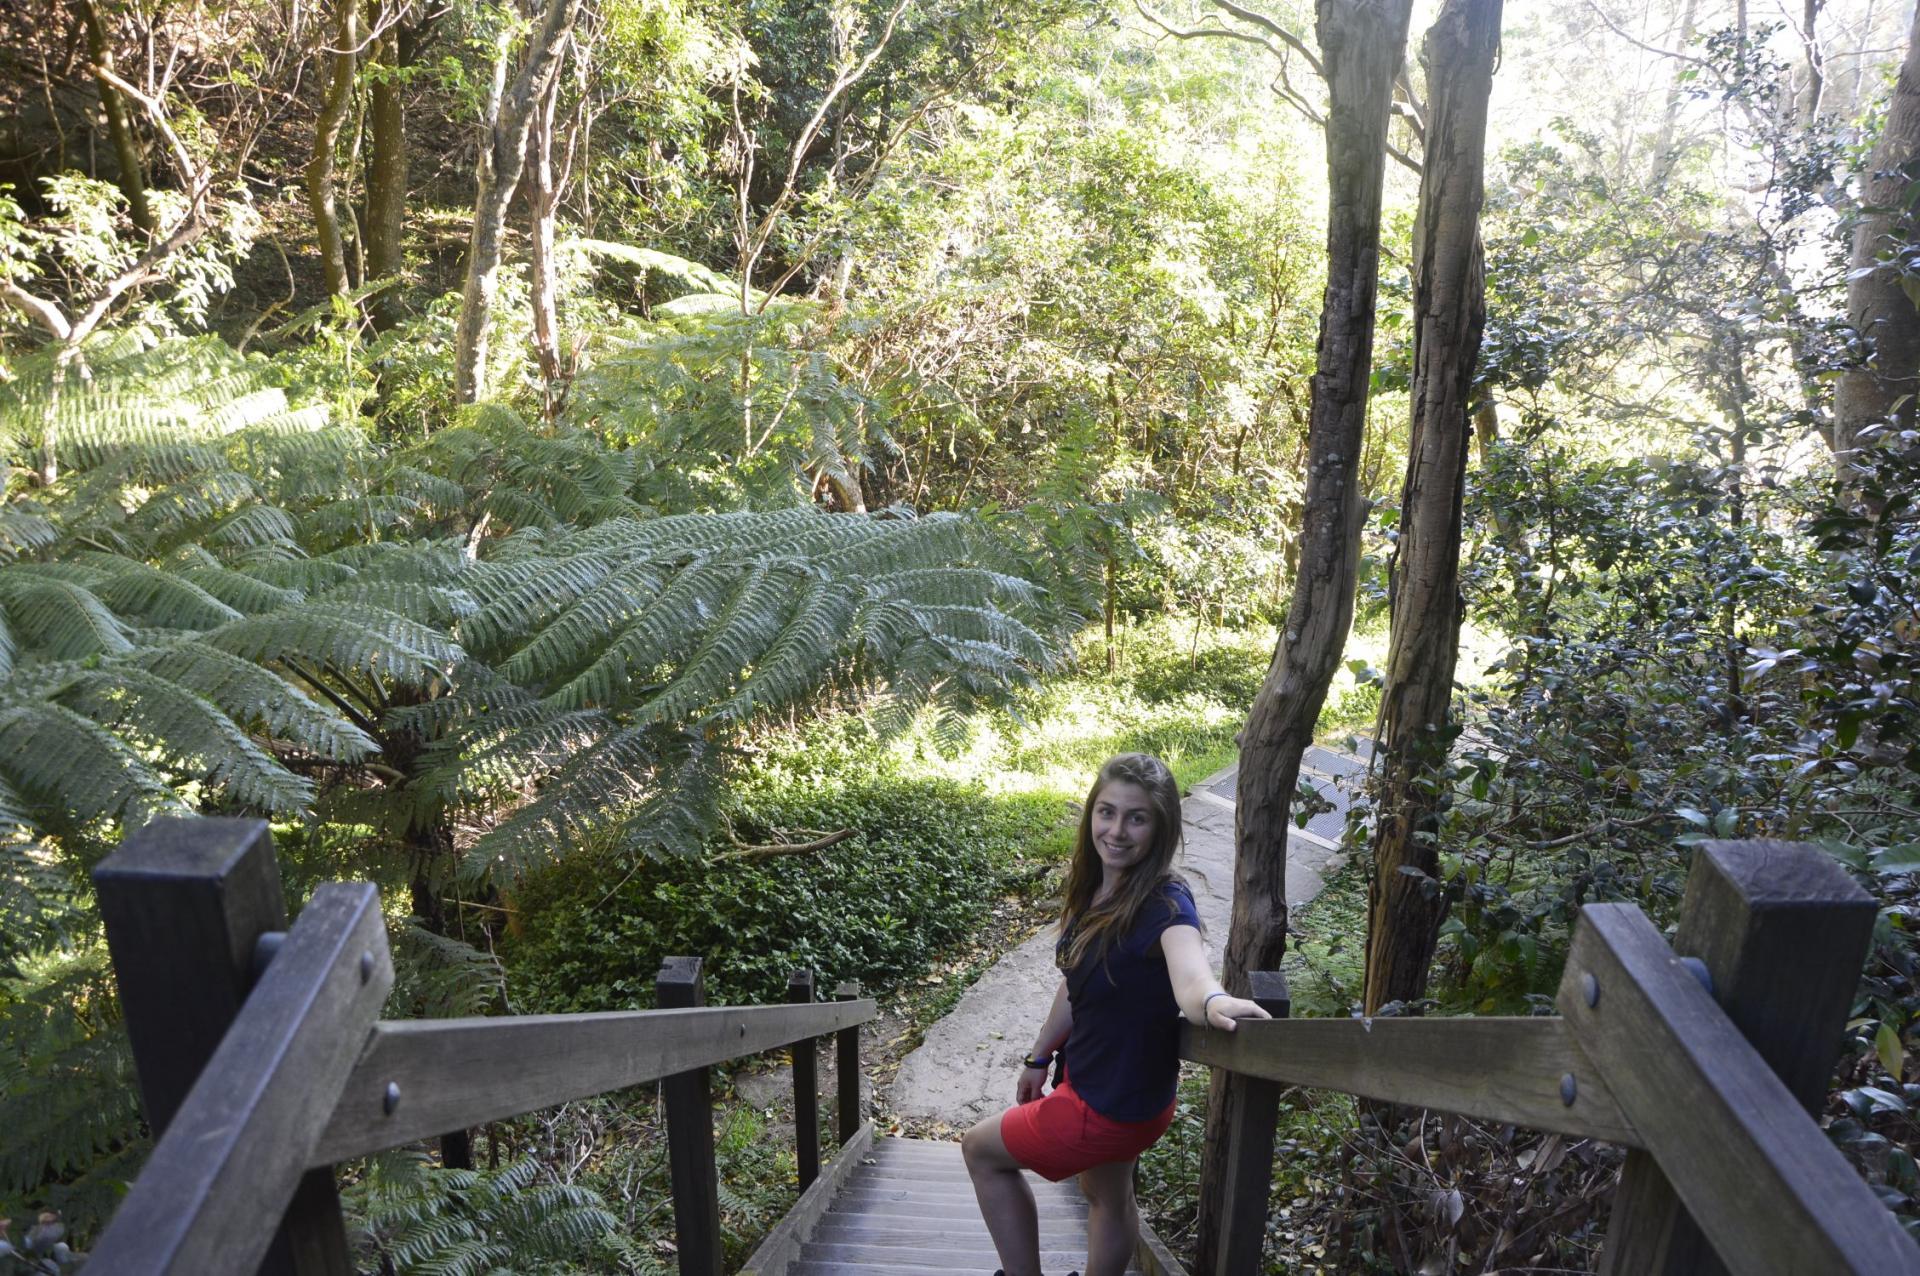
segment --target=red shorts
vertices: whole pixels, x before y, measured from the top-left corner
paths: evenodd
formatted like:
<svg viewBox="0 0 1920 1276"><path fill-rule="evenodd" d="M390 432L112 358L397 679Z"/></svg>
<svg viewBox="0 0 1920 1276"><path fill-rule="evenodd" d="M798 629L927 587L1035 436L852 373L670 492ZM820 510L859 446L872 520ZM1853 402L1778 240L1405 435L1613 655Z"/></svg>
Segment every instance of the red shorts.
<svg viewBox="0 0 1920 1276"><path fill-rule="evenodd" d="M1009 1108L1002 1116L999 1128L1003 1142L1016 1161L1050 1181L1060 1181L1097 1165L1132 1160L1158 1140L1170 1125L1175 1110L1172 1102L1161 1114L1142 1122L1118 1122L1093 1111L1065 1080L1039 1100Z"/></svg>

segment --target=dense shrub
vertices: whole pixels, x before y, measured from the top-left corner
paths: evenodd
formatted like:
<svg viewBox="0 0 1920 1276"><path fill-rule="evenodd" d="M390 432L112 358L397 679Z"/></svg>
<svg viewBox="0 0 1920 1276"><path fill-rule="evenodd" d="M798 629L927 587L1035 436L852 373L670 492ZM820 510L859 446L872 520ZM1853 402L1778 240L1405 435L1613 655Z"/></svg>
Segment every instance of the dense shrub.
<svg viewBox="0 0 1920 1276"><path fill-rule="evenodd" d="M736 836L752 843L852 828L855 835L823 851L762 860L676 859L643 863L625 875L586 855L529 879L517 897L520 931L508 954L517 1010L562 1012L650 1006L659 961L670 954L704 957L709 998L714 1004L778 1002L792 969L810 968L825 988L847 978L881 988L919 971L933 954L970 933L999 884L998 862L1025 831L1011 814L972 786L951 781L880 776L856 781L749 790L732 818Z"/></svg>

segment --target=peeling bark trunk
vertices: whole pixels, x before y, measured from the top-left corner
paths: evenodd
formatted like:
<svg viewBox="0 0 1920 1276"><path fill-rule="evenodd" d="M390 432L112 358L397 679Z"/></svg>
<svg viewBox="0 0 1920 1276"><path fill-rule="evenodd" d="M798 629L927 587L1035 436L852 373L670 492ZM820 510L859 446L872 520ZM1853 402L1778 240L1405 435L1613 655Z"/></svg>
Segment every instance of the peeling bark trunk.
<svg viewBox="0 0 1920 1276"><path fill-rule="evenodd" d="M1850 323L1871 352L1863 365L1844 372L1837 386L1831 444L1843 483L1851 467L1850 457L1862 429L1877 422L1891 422L1901 429L1913 428L1920 379L1920 311L1906 290L1901 270L1890 258L1914 240L1916 226L1906 198L1909 186L1920 176L1920 12L1916 14L1883 131L1871 155L1860 217L1853 236L1848 289L1848 314Z"/></svg>
<svg viewBox="0 0 1920 1276"><path fill-rule="evenodd" d="M1364 505L1358 489L1374 331L1386 135L1394 78L1404 53L1412 0L1316 0L1316 26L1330 97L1326 134L1330 190L1328 269L1312 388L1305 509L1294 590L1283 634L1242 735L1237 799L1234 900L1223 971L1224 984L1238 996L1249 994L1249 971L1277 968L1285 946L1285 882L1289 816L1301 762L1344 646L1352 615ZM1225 1181L1226 1129L1239 1118L1246 1082L1218 1069L1214 1072L1203 1166L1197 1271L1212 1272L1219 1248L1219 1185Z"/></svg>
<svg viewBox="0 0 1920 1276"><path fill-rule="evenodd" d="M130 218L138 230L150 240L159 229L147 202L145 170L123 96L103 77L96 75L96 85L119 169L118 184L127 201ZM114 70L113 55L105 24L93 0L76 0L76 7L86 31L89 54L93 66L110 72Z"/></svg>
<svg viewBox="0 0 1920 1276"><path fill-rule="evenodd" d="M331 77L316 124L313 150L304 174L310 212L314 220L326 291L335 296L350 292L339 214L333 189L339 136L353 98L359 41L358 0L337 0L336 24L332 36L334 47L329 60Z"/></svg>
<svg viewBox="0 0 1920 1276"><path fill-rule="evenodd" d="M1391 633L1383 698L1379 813L1373 837L1364 1005L1370 1014L1388 1002L1422 997L1446 902L1438 887L1438 854L1432 838L1445 799L1432 778L1445 761L1452 736L1448 727L1463 605L1459 582L1464 479L1472 429L1469 417L1472 385L1485 319L1483 254L1479 234L1488 103L1503 0L1448 0L1424 40L1431 108L1414 245L1414 360L1411 431L1398 544L1391 579Z"/></svg>
<svg viewBox="0 0 1920 1276"><path fill-rule="evenodd" d="M509 54L503 47L496 63L494 87L486 119L487 131L481 148L475 205L461 309L455 338L455 402L473 404L484 395L491 311L497 290L507 211L525 167L527 140L534 114L555 75L579 8L579 0L548 0L544 20L532 37L521 70L509 87L506 83Z"/></svg>

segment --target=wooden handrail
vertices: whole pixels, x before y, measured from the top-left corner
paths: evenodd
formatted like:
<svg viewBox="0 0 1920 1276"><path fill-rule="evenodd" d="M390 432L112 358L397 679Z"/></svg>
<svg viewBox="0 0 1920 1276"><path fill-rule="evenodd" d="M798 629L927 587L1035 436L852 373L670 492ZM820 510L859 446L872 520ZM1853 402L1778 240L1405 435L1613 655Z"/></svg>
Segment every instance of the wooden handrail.
<svg viewBox="0 0 1920 1276"><path fill-rule="evenodd" d="M662 974L682 1009L374 1023L392 977L376 891L366 884L320 887L250 993L247 986L285 916L264 824L210 819L148 825L94 872L150 1121L161 1136L152 1158L95 1249L94 1266L129 1276L253 1270L339 1276L352 1271L330 1166L338 1161L605 1091L672 1077L696 1083L678 1105L710 1139L702 1069L721 1062L837 1034L840 1054L840 1131L843 1143L859 1128L858 1025L874 1018L876 1003L843 984L834 1001L810 1004L810 981L794 1005L701 1007L697 961L670 958ZM1632 905L1588 905L1581 913L1558 1001L1564 1017L1243 1022L1235 1034L1182 1028L1181 1057L1276 1083L1305 1085L1624 1144L1640 1169L1623 1245L1610 1245L1610 1273L1630 1253L1671 1274L1691 1250L1640 1235L1688 1226L1739 1272L1920 1273L1920 1253L1802 1106L1823 1080L1816 1037L1831 1037L1858 968L1859 892L1812 848L1730 841L1700 847L1689 884L1687 936L1708 959L1691 970ZM1784 958L1759 942L1791 913L1796 945L1822 964L1818 980L1802 980L1820 1009L1768 1016L1761 982ZM702 1234L681 1247L701 1272L718 1271L718 1234L676 1179L676 1205ZM1249 1119L1236 1164L1270 1164L1272 1123ZM1265 1230L1255 1192L1246 1191L1238 1250L1245 1257ZM1656 1191L1670 1181L1685 1212L1660 1215ZM1727 1007L1704 984L1712 971L1730 973ZM813 1108L811 1078L796 1068L796 1105Z"/></svg>
<svg viewBox="0 0 1920 1276"><path fill-rule="evenodd" d="M382 1022L375 1024L309 1163L329 1164L429 1137L443 1130L471 1126L767 1051L872 1020L877 1008L873 999L813 1004Z"/></svg>
<svg viewBox="0 0 1920 1276"><path fill-rule="evenodd" d="M1640 1135L1614 1098L1600 1072L1580 1049L1566 1023L1557 1017L1389 1018L1371 1019L1296 1019L1242 1022L1234 1034L1182 1026L1180 1054L1183 1059L1281 1083L1338 1090L1366 1098L1608 1141L1630 1147L1643 1146Z"/></svg>
<svg viewBox="0 0 1920 1276"><path fill-rule="evenodd" d="M331 884L318 888L172 1119L133 1186L91 1253L90 1267L117 1276L254 1271L275 1238L273 1225L284 1214L310 1162L310 1149L351 1068L357 1042L377 1015L394 980L376 890L367 884Z"/></svg>
<svg viewBox="0 0 1920 1276"><path fill-rule="evenodd" d="M1591 904L1581 911L1558 1000L1577 1041L1613 1081L1620 1101L1688 1210L1731 1270L1738 1272L1809 1272L1882 1276L1920 1271L1920 1252L1872 1192L1639 909L1628 904Z"/></svg>

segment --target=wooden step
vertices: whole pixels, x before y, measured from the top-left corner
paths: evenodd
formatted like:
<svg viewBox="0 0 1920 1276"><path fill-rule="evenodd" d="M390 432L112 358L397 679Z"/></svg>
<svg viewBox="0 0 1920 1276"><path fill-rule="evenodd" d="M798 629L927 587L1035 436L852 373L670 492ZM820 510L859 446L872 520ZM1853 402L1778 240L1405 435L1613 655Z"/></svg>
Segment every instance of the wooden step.
<svg viewBox="0 0 1920 1276"><path fill-rule="evenodd" d="M786 1276L990 1276L1000 1265L976 1201L958 1142L874 1138L846 1170L833 1195L798 1239ZM1035 1195L1044 1271L1050 1276L1063 1276L1084 1267L1087 1204L1073 1181L1055 1184L1029 1173L1025 1176Z"/></svg>
<svg viewBox="0 0 1920 1276"><path fill-rule="evenodd" d="M974 1276L991 1276L998 1265L989 1259L987 1266L961 1266L957 1264L942 1264L938 1266L921 1266L917 1264L891 1263L811 1263L800 1258L789 1270L789 1276L951 1276L956 1272L969 1272ZM1129 1266L1126 1276L1140 1276L1140 1268ZM1078 1268L1065 1268L1077 1272Z"/></svg>
<svg viewBox="0 0 1920 1276"><path fill-rule="evenodd" d="M840 1243L946 1247L990 1242L984 1222L977 1221L970 1225L957 1220L916 1223L912 1220L867 1218L859 1215L830 1213L823 1216L808 1239L825 1243ZM1086 1239L1085 1226L1074 1222L1042 1220L1038 1231L1042 1249L1084 1249Z"/></svg>
<svg viewBox="0 0 1920 1276"><path fill-rule="evenodd" d="M822 1264L845 1263L890 1263L930 1265L944 1263L957 1266L969 1263L977 1267L984 1262L986 1271L990 1272L999 1265L990 1243L974 1249L903 1245L897 1246L879 1246L810 1242L802 1247L801 1259ZM1084 1250L1084 1246L1073 1249L1044 1250L1041 1255L1042 1267L1048 1271L1068 1272L1083 1266Z"/></svg>

